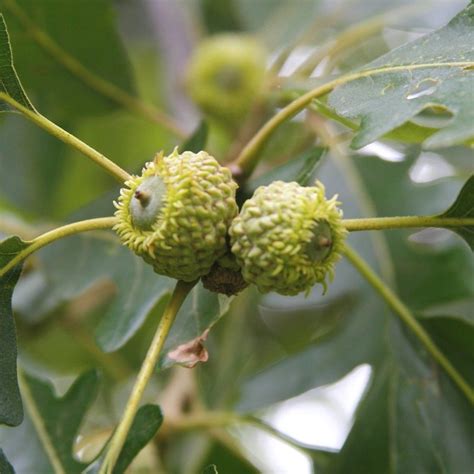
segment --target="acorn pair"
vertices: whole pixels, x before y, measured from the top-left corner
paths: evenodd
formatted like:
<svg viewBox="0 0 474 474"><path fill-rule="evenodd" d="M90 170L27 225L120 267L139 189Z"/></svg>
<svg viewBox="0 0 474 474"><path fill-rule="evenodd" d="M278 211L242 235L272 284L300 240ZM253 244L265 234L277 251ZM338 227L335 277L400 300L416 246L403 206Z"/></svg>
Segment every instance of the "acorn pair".
<svg viewBox="0 0 474 474"><path fill-rule="evenodd" d="M241 290L246 284L255 284L262 293L274 291L287 296L309 291L318 282L326 289L326 275L332 278L334 265L339 258L346 232L341 222L342 213L337 207L336 196L329 200L325 198L323 185L319 183L312 187L303 187L294 182L275 181L271 185L258 187L251 199L247 200L239 213L235 198L237 187L228 169L222 166L206 152L193 153L188 151L181 154L176 150L168 156L158 155L153 162L147 163L141 175L126 182L116 203L118 221L115 228L123 243L153 266L156 273L186 281L193 281L201 277L205 281L220 279L219 267L231 273L230 280L238 282L239 269L245 283L236 285ZM225 284L217 282L216 291L227 293Z"/></svg>

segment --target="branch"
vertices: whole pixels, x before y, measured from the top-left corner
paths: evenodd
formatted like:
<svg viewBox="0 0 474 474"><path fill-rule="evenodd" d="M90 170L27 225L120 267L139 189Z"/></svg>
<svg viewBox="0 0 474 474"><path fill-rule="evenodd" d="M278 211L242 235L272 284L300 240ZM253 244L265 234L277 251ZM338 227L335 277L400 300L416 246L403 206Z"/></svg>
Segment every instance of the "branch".
<svg viewBox="0 0 474 474"><path fill-rule="evenodd" d="M4 92L0 92L0 99L6 102L11 106L23 114L27 118L48 133L74 148L92 160L121 182L127 181L131 176L119 166L91 147L73 135L52 122L45 117L38 113L28 109L16 101L10 96Z"/></svg>
<svg viewBox="0 0 474 474"><path fill-rule="evenodd" d="M34 41L55 60L76 77L93 90L112 100L122 106L152 122L157 123L165 128L179 138L185 138L186 134L174 121L174 120L155 107L144 102L138 98L131 95L115 85L97 75L92 72L79 61L62 48L46 33L37 26L26 13L14 0L6 0L5 4L12 14L17 18Z"/></svg>
<svg viewBox="0 0 474 474"><path fill-rule="evenodd" d="M86 220L73 223L54 229L41 235L30 241L25 241L30 245L21 251L4 266L5 267L0 268L0 277L4 275L15 266L30 255L41 248L55 241L68 236L87 231L106 229L111 229L116 222L116 217L105 217Z"/></svg>
<svg viewBox="0 0 474 474"><path fill-rule="evenodd" d="M360 256L350 247L346 246L344 253L351 263L368 282L380 295L391 309L395 312L419 340L426 349L444 370L471 403L474 404L474 391L446 357L438 348L425 330L416 319L409 309L399 298L380 278Z"/></svg>
<svg viewBox="0 0 474 474"><path fill-rule="evenodd" d="M404 216L402 217L389 217L371 218L349 219L342 220L344 225L348 231L381 230L388 229L420 227L436 227L449 228L469 226L474 226L474 218L452 218L432 216Z"/></svg>
<svg viewBox="0 0 474 474"><path fill-rule="evenodd" d="M98 474L112 474L113 470L127 437L130 428L132 424L137 411L144 391L153 373L161 351L177 314L180 308L188 294L194 286L196 282L187 283L182 281L178 281L170 300L164 312L142 365L127 403L122 418L113 435L103 462Z"/></svg>
<svg viewBox="0 0 474 474"><path fill-rule="evenodd" d="M470 68L474 67L474 61L457 61L459 62L433 63L429 64L427 63L395 66L389 66L350 73L346 74L318 87L304 94L292 102L282 109L267 122L247 144L236 159L231 165L234 168L238 169L244 178L249 177L257 165L260 158L259 153L278 126L294 116L310 104L313 99L324 95L330 92L336 87L358 79L386 73L390 73L402 71L408 71L425 68L450 67L455 67Z"/></svg>

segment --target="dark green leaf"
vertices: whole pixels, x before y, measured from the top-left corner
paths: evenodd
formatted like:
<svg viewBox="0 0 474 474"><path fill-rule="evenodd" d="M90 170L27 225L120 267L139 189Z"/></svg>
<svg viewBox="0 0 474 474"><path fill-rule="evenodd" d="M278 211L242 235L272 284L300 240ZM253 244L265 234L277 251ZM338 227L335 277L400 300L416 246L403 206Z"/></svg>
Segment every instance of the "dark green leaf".
<svg viewBox="0 0 474 474"><path fill-rule="evenodd" d="M115 466L113 470L113 474L123 474L136 456L148 443L155 435L163 421L161 409L155 405L145 405L140 407L136 414L127 436L125 443L121 451ZM98 472L103 460L103 455L102 455L86 469L85 474L94 474ZM107 444L103 451L107 450Z"/></svg>
<svg viewBox="0 0 474 474"><path fill-rule="evenodd" d="M258 187L268 185L276 180L280 180L288 182L295 181L304 186L308 185L313 177L326 149L321 147L314 147L284 164L274 168L260 177L249 180L240 192L246 197L250 197Z"/></svg>
<svg viewBox="0 0 474 474"><path fill-rule="evenodd" d="M95 283L105 280L111 280L117 287L116 296L104 314L95 332L99 346L106 352L115 351L124 345L139 329L152 309L169 292L173 285L173 280L155 274L151 266L147 264L119 242L111 233L104 232L95 234L75 236L64 239L42 250L39 254L42 263L39 269L45 276L49 286L35 311L38 318L67 301L81 294Z"/></svg>
<svg viewBox="0 0 474 474"><path fill-rule="evenodd" d="M245 381L240 388L240 401L237 409L244 411L253 411L269 405L298 395L318 386L334 383L360 364L370 362L378 352L382 336L380 327L375 322L384 316L379 311L379 301L371 295L364 300L347 312L347 316L337 331L310 344L306 348L286 357ZM364 343L353 344L353 341L363 341ZM370 340L365 336L371 334ZM355 273L352 278L357 278ZM292 315L291 310L287 312Z"/></svg>
<svg viewBox="0 0 474 474"><path fill-rule="evenodd" d="M80 426L86 412L95 398L98 388L98 375L93 371L84 374L77 379L63 397L57 397L51 384L26 374L23 376L22 391L27 415L23 424L13 430L3 430L0 434L0 439L9 458L16 471L20 473L38 473L61 472L72 474L82 472L85 466L74 458L72 450ZM18 446L23 446L19 451Z"/></svg>
<svg viewBox="0 0 474 474"><path fill-rule="evenodd" d="M474 460L472 451L474 414L469 403L440 367L434 363L417 341L409 335L405 335L398 321L392 320L388 341L389 358L386 366L376 369L370 389L358 410L355 424L331 472L340 473L348 472L355 465L360 466L365 473L391 472L395 473L430 472L468 473L472 471ZM364 446L371 446L364 452Z"/></svg>
<svg viewBox="0 0 474 474"><path fill-rule="evenodd" d="M389 250L395 263L396 285L401 299L411 307L416 310L470 297L474 294L474 282L472 278L474 263L470 250L459 238L447 231L435 229L425 229L420 232L412 229L384 231L389 246ZM372 199L377 216L430 215L438 214L459 192L459 180L455 178L434 181L422 184L414 183L410 177L410 171L415 162L416 156L411 155L403 162L395 163L384 161L372 156L356 156L354 161L367 191Z"/></svg>
<svg viewBox="0 0 474 474"><path fill-rule="evenodd" d="M287 298L276 295L265 296L258 310L254 312L254 317L262 319L275 341L286 349L272 364L260 362L255 371L242 380L238 408L244 411L252 411L300 394L315 387L335 382L359 365L378 360L383 336L380 321L386 312L385 306L347 261L343 260L337 265L334 280L329 286L328 293L322 297L320 288L316 287L308 297ZM326 160L318 170L318 178L326 185L328 197L338 191L345 215L352 217L360 214L357 197L352 190L351 184L335 165L333 160ZM375 262L373 241L361 233L352 233L349 242L371 262ZM252 353L257 352L262 344L258 339ZM295 344L298 330L300 344ZM286 315L287 330L283 319ZM356 340L364 343L353 344Z"/></svg>
<svg viewBox="0 0 474 474"><path fill-rule="evenodd" d="M330 104L342 116L352 118L357 117L361 119L361 128L352 141L353 148L359 148L373 141L404 123L428 107L439 107L453 114L452 120L443 128L429 137L425 142L426 147L444 147L465 141L473 136L472 124L474 120L474 97L471 92L474 85L474 53L471 47L474 36L474 5L470 5L458 15L446 26L432 33L400 47L365 66L362 70L390 67L397 67L395 71L373 75L352 81L336 89L330 96Z"/></svg>
<svg viewBox="0 0 474 474"><path fill-rule="evenodd" d="M131 462L141 450L154 436L163 422L163 416L160 408L155 405L145 405L140 408L136 414L125 443L123 447L114 469L114 474L123 474Z"/></svg>
<svg viewBox="0 0 474 474"><path fill-rule="evenodd" d="M12 312L12 297L14 288L19 278L22 268L22 264L18 264L4 275L0 277L0 374L2 382L0 385L0 423L2 423L13 426L20 424L23 418L23 410L18 386L17 375L17 350L15 324ZM29 245L17 237L12 237L0 242L0 268L2 268L14 257L22 250Z"/></svg>
<svg viewBox="0 0 474 474"><path fill-rule="evenodd" d="M34 111L34 108L27 97L18 77L14 66L8 31L3 15L0 13L0 92L7 94L20 104L29 109ZM7 104L0 100L0 111L9 110L9 106Z"/></svg>
<svg viewBox="0 0 474 474"><path fill-rule="evenodd" d="M474 175L470 177L461 190L458 196L452 206L439 217L474 218ZM468 244L474 252L474 225L470 226L466 226L453 228L452 230L460 235Z"/></svg>
<svg viewBox="0 0 474 474"><path fill-rule="evenodd" d="M70 172L70 162L66 154L65 146L58 140L16 114L12 114L5 118L0 129L0 153L2 157L0 161L0 195L13 204L15 208L24 210L28 216L36 214L51 219L55 214L56 201L61 200L64 207L64 196L59 196L57 191L62 181Z"/></svg>
<svg viewBox="0 0 474 474"><path fill-rule="evenodd" d="M200 0L201 8L204 22L210 34L233 31L238 31L241 29L239 15L234 0L221 0L217 2L213 0Z"/></svg>
<svg viewBox="0 0 474 474"><path fill-rule="evenodd" d="M431 307L417 314L420 321L431 335L437 345L445 354L449 354L450 359L460 372L472 386L474 383L474 373L472 369L474 365L474 346L472 342L474 339L474 295L469 298Z"/></svg>
<svg viewBox="0 0 474 474"><path fill-rule="evenodd" d="M38 216L46 220L60 220L68 219L85 205L89 205L93 211L86 217L96 217L101 210L97 210L95 199L114 187L115 193L110 195L108 207L103 215L110 215L114 210L112 203L118 194L115 182L107 173L101 172L78 152L67 146L17 114L4 114L4 120L0 128L0 197L17 209L21 210L27 217ZM62 126L96 149L113 158L122 168L139 173L145 162L151 160L159 149L171 150L173 145L164 131L155 124L133 116L124 111L110 114L105 117L92 117L72 123L62 123Z"/></svg>
<svg viewBox="0 0 474 474"><path fill-rule="evenodd" d="M45 278L48 285L46 289L42 289L42 299L30 310L29 319L33 316L38 320L63 303L79 295L98 282L110 279L117 287L116 295L103 316L96 330L97 343L106 352L111 352L120 348L140 329L147 317L169 293L174 284L174 280L155 274L152 267L133 254L113 236L105 232L96 234L75 236L59 241L39 253L41 264L38 270ZM179 313L168 338L164 353L198 337L215 324L227 310L231 299L205 290L200 283L192 292L185 302ZM167 360L166 366L172 365L173 361ZM154 312L153 317L159 317L159 313Z"/></svg>
<svg viewBox="0 0 474 474"><path fill-rule="evenodd" d="M389 402L389 379L392 368L388 365L377 369L376 375L370 382L369 389L357 409L354 425L340 453L333 461L328 472L341 473L350 472L354 466L359 466L364 473L371 474L390 472L387 468L390 456L389 431L389 419L387 407ZM369 447L370 455L364 450L361 446Z"/></svg>
<svg viewBox="0 0 474 474"><path fill-rule="evenodd" d="M474 307L474 295L473 297L460 300L451 301L451 302L427 308L420 313L420 317L425 319L446 318L451 318L463 321L468 324L474 326L474 312L472 311Z"/></svg>
<svg viewBox="0 0 474 474"><path fill-rule="evenodd" d="M211 464L211 465L206 466L202 472L202 474L218 474L217 466L215 464ZM233 463L232 466L233 469L235 467L235 463Z"/></svg>
<svg viewBox="0 0 474 474"><path fill-rule="evenodd" d="M200 151L205 149L208 137L209 128L206 122L202 121L197 128L187 140L183 144L180 148L182 152L187 151L191 151L197 153Z"/></svg>
<svg viewBox="0 0 474 474"><path fill-rule="evenodd" d="M15 474L13 467L5 456L2 449L0 449L0 473L3 474Z"/></svg>
<svg viewBox="0 0 474 474"><path fill-rule="evenodd" d="M221 474L236 472L240 474L257 474L257 469L247 460L239 456L234 452L223 444L216 442L211 447L205 459L202 463L203 468L202 473L213 474L220 471Z"/></svg>
<svg viewBox="0 0 474 474"><path fill-rule="evenodd" d="M108 0L98 0L91 2L40 1L34 0L1 0L1 6L8 23L11 39L15 53L15 64L29 94L34 97L38 107L55 120L103 113L118 108L116 103L97 92L91 84L90 75L94 76L100 80L105 80L125 91L133 93L134 88L128 58L116 30L113 10ZM79 62L79 67L66 65ZM85 67L86 73L77 71Z"/></svg>

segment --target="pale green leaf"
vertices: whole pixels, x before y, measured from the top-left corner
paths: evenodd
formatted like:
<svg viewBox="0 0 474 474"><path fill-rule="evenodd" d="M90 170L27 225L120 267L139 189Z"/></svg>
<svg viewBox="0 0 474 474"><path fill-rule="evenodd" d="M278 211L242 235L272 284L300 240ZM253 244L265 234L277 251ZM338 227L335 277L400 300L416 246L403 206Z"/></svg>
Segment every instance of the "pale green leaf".
<svg viewBox="0 0 474 474"><path fill-rule="evenodd" d="M330 96L329 104L341 115L350 118L361 118L360 129L353 139L352 146L357 149L368 144L406 122L426 108L439 108L450 111L452 118L448 124L425 140L425 145L432 148L448 146L465 141L473 137L474 107L474 52L472 45L474 38L474 5L470 5L443 28L396 49L365 66L361 71L372 69L387 68L387 72L378 73L354 80L334 90Z"/></svg>

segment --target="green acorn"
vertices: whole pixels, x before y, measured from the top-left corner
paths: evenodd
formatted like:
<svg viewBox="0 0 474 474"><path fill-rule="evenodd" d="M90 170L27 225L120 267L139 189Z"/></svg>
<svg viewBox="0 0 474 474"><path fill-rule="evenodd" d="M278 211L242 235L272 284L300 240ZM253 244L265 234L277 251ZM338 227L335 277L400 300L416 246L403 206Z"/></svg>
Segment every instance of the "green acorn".
<svg viewBox="0 0 474 474"><path fill-rule="evenodd" d="M265 78L266 56L264 51L260 44L250 37L236 34L221 34L214 36L200 43L190 62L187 72L186 84L189 94L195 103L205 112L211 116L229 123L234 123L243 118L263 90Z"/></svg>
<svg viewBox="0 0 474 474"><path fill-rule="evenodd" d="M249 283L255 284L262 293L274 291L284 295L295 295L301 292L308 292L317 283L321 283L326 291L326 276L333 277L334 265L340 257L343 244L347 232L341 222L342 212L337 207L336 195L328 201L325 197L324 186L318 182L312 187L303 187L295 182L288 183L276 180L271 185L258 187L252 198L245 202L238 217L234 219L229 231L231 237L232 251L241 267L244 279Z"/></svg>
<svg viewBox="0 0 474 474"><path fill-rule="evenodd" d="M204 151L197 153L187 151L180 154L176 148L170 156L157 155L154 161L146 164L140 176L136 176L126 182L116 203L118 223L114 227L122 242L153 266L156 273L190 282L209 272L214 262L226 252L226 235L231 222L238 210L235 200L237 185L232 179L230 171L220 165L214 158Z"/></svg>

